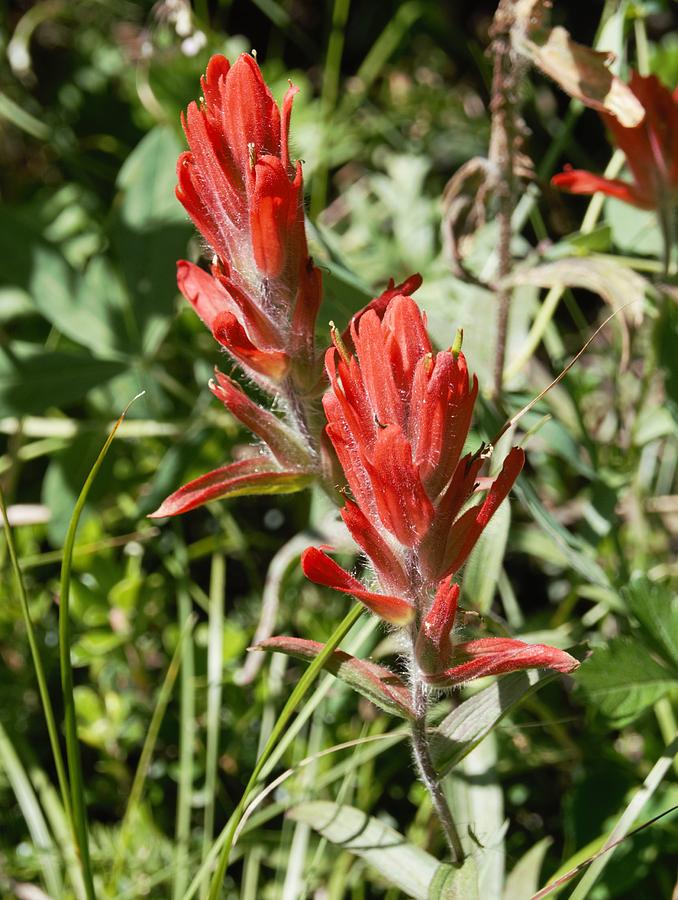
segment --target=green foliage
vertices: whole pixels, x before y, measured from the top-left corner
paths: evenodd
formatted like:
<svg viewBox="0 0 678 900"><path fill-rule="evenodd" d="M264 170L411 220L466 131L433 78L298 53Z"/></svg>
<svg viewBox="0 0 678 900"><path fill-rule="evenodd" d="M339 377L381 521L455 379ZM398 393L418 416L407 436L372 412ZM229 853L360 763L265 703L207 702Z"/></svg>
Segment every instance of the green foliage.
<svg viewBox="0 0 678 900"><path fill-rule="evenodd" d="M318 894L364 900L385 896L472 897L478 886L504 884L504 900L520 900L597 850L629 808L638 824L678 803L671 760L662 755L676 733L678 665L675 544L678 455L678 369L675 259L664 277L662 236L654 214L606 199L598 224L582 223L583 201L550 192L547 176L564 161L602 173L611 152L594 112L572 112L563 124L563 96L535 71L520 85L529 135L523 144L539 175L522 183L513 246L519 281L511 314L504 409L483 398L473 441L486 440L557 375L615 305L647 295L606 328L560 384L522 422L529 463L512 500L484 536L466 568L459 639L509 633L591 653L573 680L531 671L441 696L431 726L438 771L457 772L472 823L463 835L479 864L451 871L428 798L414 776L401 722L323 671L293 713L286 703L308 664L276 653L248 683L242 661L260 622L262 595L276 598L276 632L327 641L348 610L347 600L318 590L302 578L295 559L332 515L307 494L234 497L158 527L145 518L176 487L239 456L249 438L211 396L205 384L223 355L175 289L175 260L199 260L204 249L174 196L176 154L184 147L178 112L199 93L199 78L212 51L233 55L254 47L279 99L290 77L302 88L293 113L292 153L304 158L312 252L325 273L318 342L326 343L329 320L342 326L388 280L421 271L426 283L418 293L435 343L448 347L462 325L465 352L485 391L492 384L497 294L478 282L495 278L497 227L492 207L483 226L463 239L469 278L452 274L441 195L458 166L488 149L490 67L484 18L431 0L350 6L336 99L323 93L334 3L193 3L184 34L173 15L180 3L21 3L2 15L3 48L8 62L0 77L2 219L0 229L0 468L48 698L61 722L57 638L61 551L78 493L113 419L143 389L89 493L73 555L70 602L74 702L96 896L186 900L220 851L210 840L228 825L281 712L286 711L232 851L222 896L267 899ZM0 544L0 895L12 897L39 887L58 900L86 896L47 733L25 611L4 542ZM618 846L589 894L599 899L671 895L678 841L669 816ZM639 23L647 19L651 68L675 83L678 66L670 3L617 4L608 22L622 70L635 59ZM396 670L401 648L368 625L352 631L343 646L350 654ZM601 5L577 11L557 13L577 38L596 32ZM224 558L224 591L210 593L210 572ZM256 792L283 774L285 779L255 806Z"/></svg>

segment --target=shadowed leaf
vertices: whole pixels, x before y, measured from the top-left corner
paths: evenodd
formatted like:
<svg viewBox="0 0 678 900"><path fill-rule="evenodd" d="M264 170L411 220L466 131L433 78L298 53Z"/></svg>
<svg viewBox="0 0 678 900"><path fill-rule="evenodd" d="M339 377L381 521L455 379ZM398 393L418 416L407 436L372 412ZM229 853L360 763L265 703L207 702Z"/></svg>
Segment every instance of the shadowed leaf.
<svg viewBox="0 0 678 900"><path fill-rule="evenodd" d="M404 718L415 718L411 708L409 690L397 675L387 668L368 661L358 659L340 650L335 650L325 663L324 668L348 684L361 694L386 711ZM325 646L319 642L286 636L275 636L259 643L253 649L284 653L302 660L313 660Z"/></svg>

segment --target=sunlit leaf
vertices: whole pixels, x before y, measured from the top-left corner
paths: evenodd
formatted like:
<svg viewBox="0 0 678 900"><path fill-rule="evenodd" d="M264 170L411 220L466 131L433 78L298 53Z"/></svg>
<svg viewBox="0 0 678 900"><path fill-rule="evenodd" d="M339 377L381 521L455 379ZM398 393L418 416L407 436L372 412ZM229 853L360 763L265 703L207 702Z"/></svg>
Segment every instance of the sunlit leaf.
<svg viewBox="0 0 678 900"><path fill-rule="evenodd" d="M529 670L510 674L502 677L488 687L471 696L452 711L433 731L431 739L431 750L437 770L442 776L464 758L495 726L498 722L528 696L557 677L555 673L548 671Z"/></svg>
<svg viewBox="0 0 678 900"><path fill-rule="evenodd" d="M389 883L416 900L426 900L431 896L444 900L474 900L477 896L476 869L471 857L460 869L453 869L449 866L441 866L435 858L407 841L405 837L389 826L356 808L323 801L301 803L289 811L288 815L296 821L305 822L327 839L347 851L361 857Z"/></svg>
<svg viewBox="0 0 678 900"><path fill-rule="evenodd" d="M608 645L595 649L592 655L573 676L594 707L617 728L632 721L676 685L676 676L669 669L657 662L641 642L632 638L622 637L611 640Z"/></svg>

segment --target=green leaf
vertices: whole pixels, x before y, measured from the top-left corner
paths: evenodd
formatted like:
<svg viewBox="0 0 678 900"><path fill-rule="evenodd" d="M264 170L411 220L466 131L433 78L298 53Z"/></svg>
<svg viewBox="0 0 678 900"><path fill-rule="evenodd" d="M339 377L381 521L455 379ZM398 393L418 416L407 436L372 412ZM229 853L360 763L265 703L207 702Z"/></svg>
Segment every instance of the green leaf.
<svg viewBox="0 0 678 900"><path fill-rule="evenodd" d="M538 890L540 882L540 874L545 854L553 841L551 837L545 837L532 846L516 863L506 880L503 896L504 900L530 900Z"/></svg>
<svg viewBox="0 0 678 900"><path fill-rule="evenodd" d="M125 332L122 305L125 299L115 289L115 278L101 258L93 260L82 279L78 279L64 258L46 245L36 244L33 251L32 263L33 267L29 289L35 305L41 314L63 334L89 349L92 353L105 355L117 346L122 348L125 343Z"/></svg>
<svg viewBox="0 0 678 900"><path fill-rule="evenodd" d="M575 679L593 705L616 727L620 727L632 721L659 699L676 683L676 678L668 669L656 662L642 643L632 638L622 637L613 639L608 645L594 650L593 654L574 675Z"/></svg>
<svg viewBox="0 0 678 900"><path fill-rule="evenodd" d="M487 613L491 607L502 566L510 526L511 514L509 501L505 500L499 507L488 526L484 530L476 544L465 567L462 586L464 595L470 604L481 613Z"/></svg>
<svg viewBox="0 0 678 900"><path fill-rule="evenodd" d="M341 650L334 650L322 667L349 685L376 705L388 712L407 719L414 719L414 712L411 707L409 690L397 675L389 669L366 660L361 660ZM322 650L324 645L315 641L285 636L276 636L258 643L253 649L283 653L304 660L313 660Z"/></svg>
<svg viewBox="0 0 678 900"><path fill-rule="evenodd" d="M404 836L379 820L355 808L324 801L312 801L295 806L288 814L292 819L308 824L329 841L362 858L388 882L416 900L427 900L431 896L437 898L473 900L477 895L473 860L469 859L460 870L441 865L433 856L408 842ZM429 890L437 891L430 895Z"/></svg>
<svg viewBox="0 0 678 900"><path fill-rule="evenodd" d="M14 343L11 354L6 350L0 350L0 415L44 414L50 406L63 407L75 401L82 401L90 389L107 381L124 370L125 365L117 361L94 359L87 355L64 351L46 352L38 346Z"/></svg>
<svg viewBox="0 0 678 900"><path fill-rule="evenodd" d="M613 198L605 198L605 217L611 228L612 239L617 248L624 252L639 256L648 256L661 259L664 251L663 240L656 213L652 211L642 210Z"/></svg>
<svg viewBox="0 0 678 900"><path fill-rule="evenodd" d="M511 711L525 698L554 679L556 674L548 671L530 670L506 675L469 698L452 711L434 730L431 741L431 751L437 771L442 776L461 761L494 727L501 719Z"/></svg>
<svg viewBox="0 0 678 900"><path fill-rule="evenodd" d="M514 486L514 490L520 501L536 522L554 541L571 566L590 583L606 587L610 585L605 573L592 556L593 551L589 549L585 542L571 534L542 504L532 484L522 475Z"/></svg>
<svg viewBox="0 0 678 900"><path fill-rule="evenodd" d="M182 222L186 222L187 216L175 195L177 157L185 148L176 131L165 126L157 126L147 133L127 158L118 175L117 185L123 194L121 209L122 217L126 224L135 229L144 229L155 225Z"/></svg>
<svg viewBox="0 0 678 900"><path fill-rule="evenodd" d="M642 321L642 301L650 285L648 281L632 269L621 266L612 258L593 255L565 258L531 267L518 269L511 277L510 283L517 285L530 285L547 288L562 286L582 288L596 293L609 304L613 310L619 310L634 301L639 301L629 308L625 309L623 315L631 322L638 324Z"/></svg>
<svg viewBox="0 0 678 900"><path fill-rule="evenodd" d="M671 666L678 672L678 595L667 586L653 583L643 576L633 580L624 593L625 597L633 614L639 622L653 649Z"/></svg>
<svg viewBox="0 0 678 900"><path fill-rule="evenodd" d="M473 858L469 856L461 870L447 864L440 864L436 870L430 885L427 900L473 900L478 897L476 864Z"/></svg>

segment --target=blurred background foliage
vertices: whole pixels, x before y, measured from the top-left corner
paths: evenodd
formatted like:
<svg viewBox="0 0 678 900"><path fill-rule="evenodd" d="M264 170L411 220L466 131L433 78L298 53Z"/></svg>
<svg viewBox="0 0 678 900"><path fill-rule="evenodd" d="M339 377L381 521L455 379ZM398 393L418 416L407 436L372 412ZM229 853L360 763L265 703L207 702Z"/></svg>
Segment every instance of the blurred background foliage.
<svg viewBox="0 0 678 900"><path fill-rule="evenodd" d="M386 282L420 271L426 281L419 294L436 341L447 346L462 325L470 364L489 388L494 350L494 296L485 288L453 276L444 244L441 195L459 165L488 150L491 62L486 53L493 3L392 0L368 4L282 0L195 1L43 0L9 4L2 13L0 87L0 473L59 712L56 613L60 551L75 500L110 423L141 389L88 500L76 550L72 605L77 704L96 869L106 874L120 848L119 824L163 677L191 610L199 617L184 650L180 680L162 722L117 896L179 897L200 862L206 812L219 830L239 798L276 710L301 671L297 664L274 657L251 684L241 684L243 659L258 621L265 582L280 599L277 631L324 639L343 615L346 603L304 582L298 569L299 533L320 526L328 512L317 497L239 498L158 526L144 518L176 486L232 457L247 439L205 387L220 357L217 346L176 291L174 260L201 257L202 246L173 194L175 159L184 145L178 114L199 92L199 78L214 51L232 57L253 48L277 99L290 76L301 89L293 112L293 151L303 159L313 251L326 269L322 341L330 318L341 324ZM586 639L597 651L574 684L551 683L502 722L490 747L490 768L504 793L491 821L475 826L480 842L492 842L507 816L506 867L546 837L534 869L535 887L583 848L595 850L676 730L678 647L675 600L678 517L678 315L674 274L648 293L643 311L613 323L527 422L529 470L511 506L489 532L464 576L465 603L525 636L565 646ZM535 175L520 201L525 214L513 251L526 266L572 256L620 263L658 279L661 243L653 216L609 200L593 233L580 233L585 202L553 193L547 177L565 161L601 172L612 153L598 117L579 109L542 76L532 73L521 86ZM0 543L0 896L20 896L21 884L64 877L50 869L55 850L38 853L41 818L56 841L63 826L26 637L4 545ZM226 895L263 898L309 896L321 884L332 898L399 896L357 858L328 847L279 814L244 834ZM342 795L435 853L442 851L439 833L402 741L363 759L336 756L318 763L315 788L302 771L273 797L281 810L301 797ZM671 87L678 82L677 7L667 2L555 4L554 18L583 43L593 43L602 21L623 75L635 59L638 19L649 38L650 65ZM602 269L603 295L580 285L567 290L538 347L508 382L507 409L516 410L549 382L613 306L633 299L626 276L614 292L609 269ZM591 895L598 898L671 896L678 826L670 817L620 847ZM392 728L387 716L335 684L283 754L287 766L320 748ZM547 284L535 281L516 289L507 362L520 358ZM477 275L489 265L497 235L491 220L468 240L467 265ZM668 775L643 812L646 819L678 802L678 785ZM208 660L216 658L222 674L216 705L208 703ZM393 652L374 629L362 639L364 651ZM476 436L490 437L497 412L485 405ZM218 746L216 794L204 763ZM473 794L471 772L457 777Z"/></svg>

